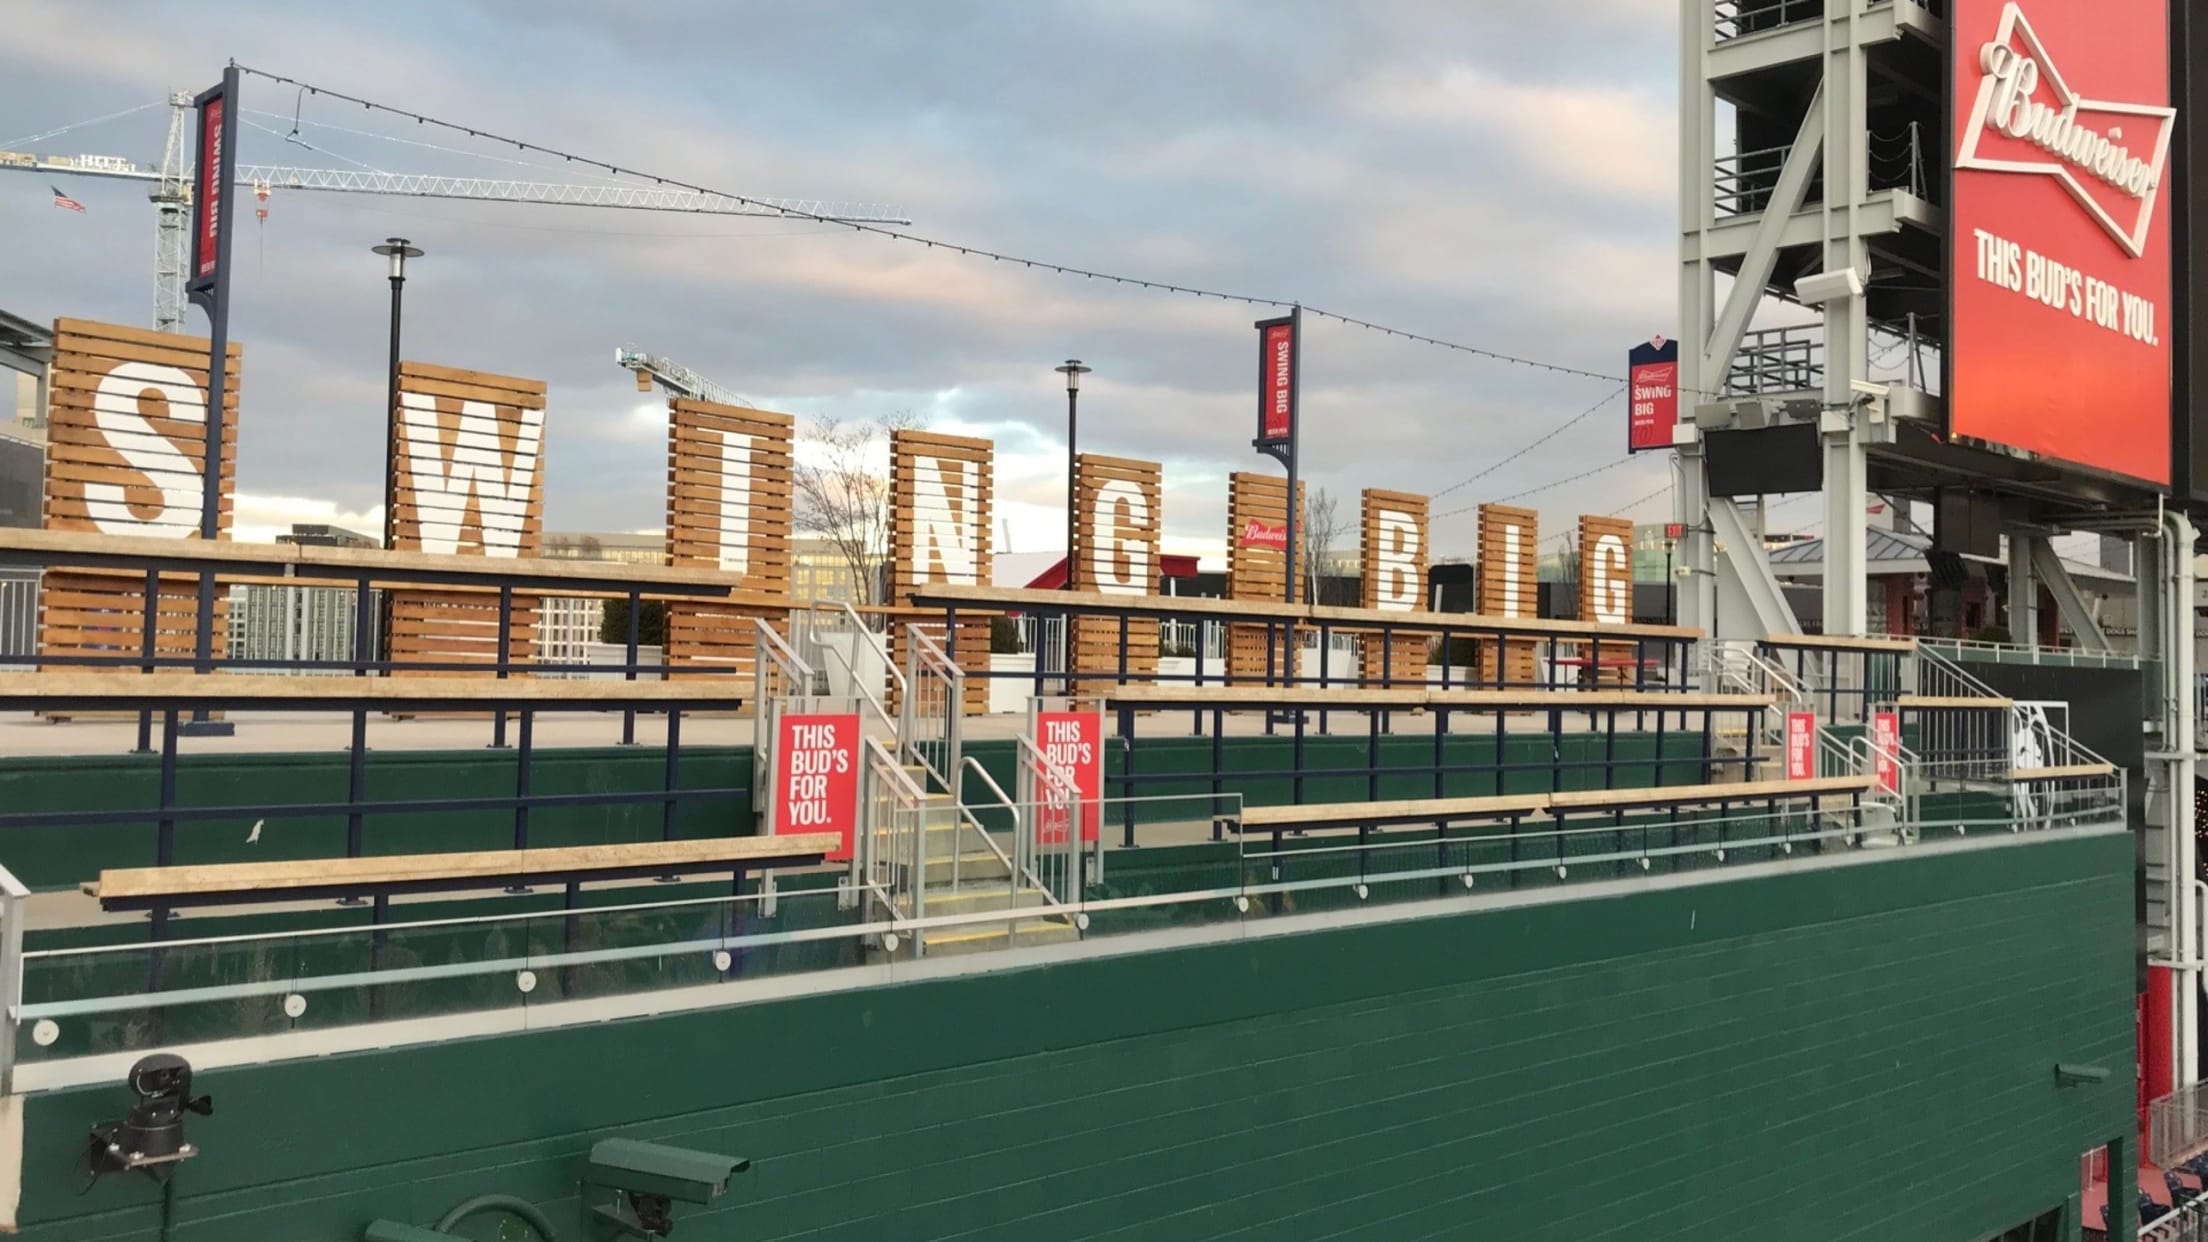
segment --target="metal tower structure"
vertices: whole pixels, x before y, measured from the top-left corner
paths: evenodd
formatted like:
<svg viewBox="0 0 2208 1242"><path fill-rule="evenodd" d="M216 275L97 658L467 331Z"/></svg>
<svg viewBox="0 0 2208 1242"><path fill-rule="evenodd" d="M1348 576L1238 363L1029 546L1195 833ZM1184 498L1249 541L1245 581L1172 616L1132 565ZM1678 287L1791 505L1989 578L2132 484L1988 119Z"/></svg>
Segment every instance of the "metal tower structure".
<svg viewBox="0 0 2208 1242"><path fill-rule="evenodd" d="M150 196L156 210L155 286L154 329L165 332L182 332L186 308L185 290L192 182L185 158L187 121L193 100L192 94L180 92L170 95L170 122L157 182Z"/></svg>
<svg viewBox="0 0 2208 1242"><path fill-rule="evenodd" d="M661 186L612 184L591 185L382 172L370 169L327 169L264 165L239 165L238 185L253 191L291 190L702 214L903 225L912 223L889 205L797 198L741 200ZM104 155L58 156L0 150L0 170L153 183L150 198L156 208L154 327L160 331L182 331L185 314L185 259L189 231L193 166L187 154L192 95L179 93L170 95L170 122L161 165L152 169L120 157Z"/></svg>
<svg viewBox="0 0 2208 1242"><path fill-rule="evenodd" d="M1952 270L1953 110L1971 101L1949 99L1956 4L1937 0L1681 0L1679 429L1680 621L1730 639L1800 631L1746 507L1784 458L1823 493L1823 632L1862 636L1878 603L1867 597L1867 506L1874 493L1934 504L1941 515L1932 566L1963 569L1962 540L1990 582L2005 579L2012 642L2034 648L2042 587L2081 648L2108 652L2112 643L2050 541L2062 532L2103 532L2131 541L2140 612L2137 665L2147 683L2144 838L2148 964L2171 974L2168 1022L2145 1032L2170 1052L2179 1087L2199 1081L2204 909L2208 901L2196 858L2194 800L2199 703L2194 682L2198 532L2186 510L2202 484L2161 489L1952 433L1947 398L1950 289L1984 274ZM1910 352L1899 379L1878 377L1877 359L1901 341ZM1733 478L1751 443L1761 478ZM2089 410L2094 393L2064 394Z"/></svg>

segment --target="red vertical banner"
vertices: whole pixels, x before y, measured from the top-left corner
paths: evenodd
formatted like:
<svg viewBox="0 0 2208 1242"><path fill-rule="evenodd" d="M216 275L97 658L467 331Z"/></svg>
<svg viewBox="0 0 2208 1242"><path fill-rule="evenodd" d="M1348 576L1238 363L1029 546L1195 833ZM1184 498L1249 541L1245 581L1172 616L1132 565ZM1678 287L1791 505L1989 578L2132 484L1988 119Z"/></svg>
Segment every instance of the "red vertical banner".
<svg viewBox="0 0 2208 1242"><path fill-rule="evenodd" d="M1048 770L1038 773L1034 787L1038 801L1044 804L1037 816L1037 844L1067 844L1070 836L1071 804L1078 802L1080 813L1080 843L1090 845L1100 838L1103 759L1103 718L1100 712L1039 712L1035 718L1036 742L1051 767L1072 777L1074 787L1069 790Z"/></svg>
<svg viewBox="0 0 2208 1242"><path fill-rule="evenodd" d="M1816 777L1816 717L1814 713L1790 712L1786 714L1786 780L1810 780Z"/></svg>
<svg viewBox="0 0 2208 1242"><path fill-rule="evenodd" d="M1296 396L1295 377L1296 324L1291 317L1260 321L1261 347L1260 403L1257 445L1284 444L1293 438Z"/></svg>
<svg viewBox="0 0 2208 1242"><path fill-rule="evenodd" d="M219 93L200 101L199 126L200 156L196 173L196 193L192 276L194 280L210 280L215 276L219 262L220 221L223 198L230 190L223 176L230 166L224 159L225 112L228 100Z"/></svg>
<svg viewBox="0 0 2208 1242"><path fill-rule="evenodd" d="M836 852L827 855L832 861L848 861L852 855L857 822L860 733L860 717L855 714L785 714L780 718L776 738L773 827L777 835L836 831L842 840Z"/></svg>
<svg viewBox="0 0 2208 1242"><path fill-rule="evenodd" d="M1900 792L1900 772L1899 755L1901 740L1898 712L1882 711L1873 714L1874 771L1878 787L1887 793L1895 794Z"/></svg>
<svg viewBox="0 0 2208 1242"><path fill-rule="evenodd" d="M1679 342L1659 336L1633 349L1629 355L1629 452L1672 448L1679 409Z"/></svg>

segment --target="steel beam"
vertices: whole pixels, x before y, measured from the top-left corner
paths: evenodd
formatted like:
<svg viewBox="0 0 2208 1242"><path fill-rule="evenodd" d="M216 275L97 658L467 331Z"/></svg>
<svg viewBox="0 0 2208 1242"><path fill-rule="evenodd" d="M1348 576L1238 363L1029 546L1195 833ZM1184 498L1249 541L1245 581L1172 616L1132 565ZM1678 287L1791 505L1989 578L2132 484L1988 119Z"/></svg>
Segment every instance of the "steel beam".
<svg viewBox="0 0 2208 1242"><path fill-rule="evenodd" d="M2078 638L2079 646L2087 650L2106 652L2112 650L2111 641L2047 537L2038 535L2022 536L2028 550L2027 565L2048 588L2064 621ZM2012 549L2012 595L2017 581L2016 558ZM2013 636L2021 643L2026 641L2019 632ZM2034 626L2036 632L2036 609L2032 609Z"/></svg>

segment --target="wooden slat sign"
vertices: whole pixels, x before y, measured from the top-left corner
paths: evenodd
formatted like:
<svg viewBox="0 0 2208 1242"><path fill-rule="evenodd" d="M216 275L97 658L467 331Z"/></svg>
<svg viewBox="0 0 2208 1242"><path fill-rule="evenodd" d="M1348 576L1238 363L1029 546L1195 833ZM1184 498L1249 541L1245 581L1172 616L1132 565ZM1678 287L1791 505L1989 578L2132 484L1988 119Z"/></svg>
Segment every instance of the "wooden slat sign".
<svg viewBox="0 0 2208 1242"><path fill-rule="evenodd" d="M385 532L387 546L398 550L501 558L536 557L542 544L542 463L547 387L542 381L401 361L397 405L389 414L393 465ZM391 591L390 649L393 660L492 665L500 658L498 598L494 591ZM505 654L512 662L533 662L536 653L537 597L515 595Z"/></svg>
<svg viewBox="0 0 2208 1242"><path fill-rule="evenodd" d="M204 494L208 340L79 320L56 321L44 494L45 528L147 537L198 538ZM235 474L235 440L243 347L229 346L218 529L226 537L231 524Z"/></svg>
<svg viewBox="0 0 2208 1242"><path fill-rule="evenodd" d="M542 530L542 472L540 468L547 392L543 382L402 361L398 401L391 423L395 475L387 524L392 548L438 553L512 557L537 555Z"/></svg>
<svg viewBox="0 0 2208 1242"><path fill-rule="evenodd" d="M666 519L667 561L673 566L716 569L736 577L738 590L787 599L790 580L790 548L793 521L792 452L794 418L790 415L674 397L669 403L668 482ZM756 619L787 623L787 602L772 606L731 603L673 602L668 605L666 655L670 664L730 664L747 668L756 655Z"/></svg>
<svg viewBox="0 0 2208 1242"><path fill-rule="evenodd" d="M1478 610L1482 615L1530 619L1538 616L1538 512L1499 504L1485 504L1478 509L1479 553L1477 576ZM1494 641L1482 642L1480 677L1490 683L1501 679L1512 685L1529 685L1536 679L1536 642L1504 642L1509 658L1498 667Z"/></svg>
<svg viewBox="0 0 2208 1242"><path fill-rule="evenodd" d="M1161 582L1162 468L1158 463L1081 453L1075 460L1076 544L1073 585L1076 590L1128 596L1157 595ZM1078 672L1116 674L1122 669L1119 620L1106 617L1082 617L1075 621L1074 666ZM1159 622L1154 618L1129 619L1126 630L1125 682L1147 681L1156 675L1159 652Z"/></svg>
<svg viewBox="0 0 2208 1242"><path fill-rule="evenodd" d="M1286 601L1287 485L1283 478L1247 472L1230 474L1226 597L1233 599L1278 602ZM1293 673L1289 645L1282 630L1254 623L1228 626L1228 659L1230 673L1238 680L1288 679ZM1298 522L1298 575L1304 574L1308 555L1303 533L1306 524ZM1304 489L1298 484L1299 509L1304 499ZM1274 635L1268 652L1268 634Z"/></svg>
<svg viewBox="0 0 2208 1242"><path fill-rule="evenodd" d="M901 429L892 434L889 536L892 603L909 604L916 588L934 585L992 585L991 525L993 520L993 441ZM987 710L990 620L967 613L951 643L957 663L968 672L965 709L972 715ZM903 664L903 628L897 628L893 655Z"/></svg>
<svg viewBox="0 0 2208 1242"><path fill-rule="evenodd" d="M1629 520L1590 516L1580 518L1578 546L1579 560L1578 613L1580 619L1614 626L1632 623L1633 586L1632 545L1634 526Z"/></svg>
<svg viewBox="0 0 2208 1242"><path fill-rule="evenodd" d="M1424 496L1367 488L1362 492L1361 549L1362 606L1381 611L1406 612L1428 608L1428 566L1429 500ZM1370 634L1363 641L1363 678L1368 685L1399 684L1423 679L1427 661L1428 635L1397 636L1392 642L1384 642L1379 634Z"/></svg>
<svg viewBox="0 0 2208 1242"><path fill-rule="evenodd" d="M199 538L205 490L208 340L84 320L62 319L55 322L42 524L50 530L183 539ZM148 604L143 574L61 568L47 570L41 588L40 653L51 655L144 653ZM153 609L153 654L168 657L196 655L196 579L164 576ZM227 538L232 528L242 345L230 343L218 492L217 538ZM219 657L227 643L227 600L218 593L211 648Z"/></svg>

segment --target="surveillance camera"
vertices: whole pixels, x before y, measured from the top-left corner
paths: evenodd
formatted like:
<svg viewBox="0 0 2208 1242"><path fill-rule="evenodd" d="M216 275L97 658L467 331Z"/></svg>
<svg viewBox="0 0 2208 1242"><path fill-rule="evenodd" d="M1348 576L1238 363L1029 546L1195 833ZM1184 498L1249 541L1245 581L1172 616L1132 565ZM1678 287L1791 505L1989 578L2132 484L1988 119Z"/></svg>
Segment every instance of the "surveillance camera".
<svg viewBox="0 0 2208 1242"><path fill-rule="evenodd" d="M138 1169L157 1182L166 1181L175 1164L198 1155L198 1148L185 1140L185 1113L212 1116L213 1108L210 1096L192 1097L192 1068L184 1058L170 1054L153 1054L139 1060L130 1069L125 1082L139 1100L122 1121L94 1126L88 1141L88 1155L94 1175Z"/></svg>
<svg viewBox="0 0 2208 1242"><path fill-rule="evenodd" d="M1794 286L1797 299L1805 306L1815 307L1829 302L1862 296L1865 288L1862 278L1857 270L1851 267L1836 271L1819 273L1803 277Z"/></svg>
<svg viewBox="0 0 2208 1242"><path fill-rule="evenodd" d="M723 1195L732 1176L749 1168L745 1159L626 1139L606 1139L593 1145L583 1181L586 1194L594 1187L619 1192L617 1205L590 1208L601 1238L664 1238L674 1230L673 1203L707 1204Z"/></svg>

